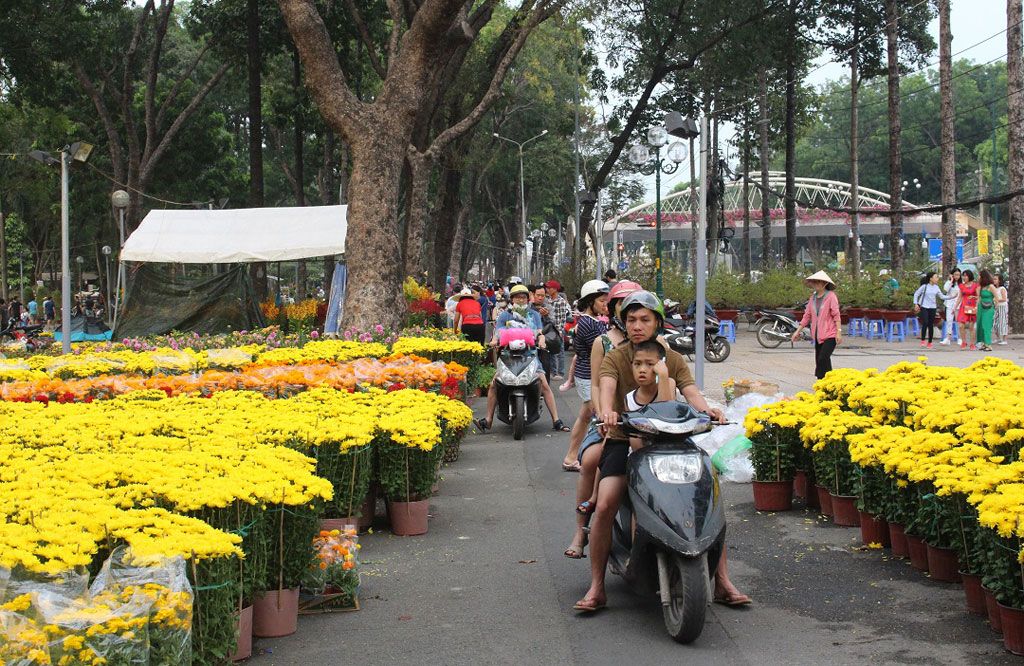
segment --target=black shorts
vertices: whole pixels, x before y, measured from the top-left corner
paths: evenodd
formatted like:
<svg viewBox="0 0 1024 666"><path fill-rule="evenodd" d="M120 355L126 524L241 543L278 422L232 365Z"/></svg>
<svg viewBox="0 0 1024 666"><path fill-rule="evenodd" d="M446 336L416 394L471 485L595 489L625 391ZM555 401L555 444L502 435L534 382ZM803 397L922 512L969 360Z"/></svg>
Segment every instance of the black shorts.
<svg viewBox="0 0 1024 666"><path fill-rule="evenodd" d="M627 461L630 450L630 446L628 441L620 440L613 440L609 439L605 443L599 463L599 467L602 478L625 475L627 471Z"/></svg>
<svg viewBox="0 0 1024 666"><path fill-rule="evenodd" d="M471 341L484 345L485 343L485 324L469 324L463 323L461 327L461 332Z"/></svg>

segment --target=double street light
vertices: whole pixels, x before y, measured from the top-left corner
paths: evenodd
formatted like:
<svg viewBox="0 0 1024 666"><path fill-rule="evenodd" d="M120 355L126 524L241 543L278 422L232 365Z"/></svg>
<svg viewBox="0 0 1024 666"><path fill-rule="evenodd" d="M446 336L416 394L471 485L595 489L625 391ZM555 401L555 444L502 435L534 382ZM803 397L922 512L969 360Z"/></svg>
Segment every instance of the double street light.
<svg viewBox="0 0 1024 666"><path fill-rule="evenodd" d="M525 199L524 173L523 168L523 150L526 145L533 141L542 137L549 132L545 129L539 134L521 142L502 136L497 133L492 133L495 138L517 145L519 158L520 192L521 220L521 235L522 253L520 259L520 274L525 276L528 270L525 251L525 247L527 239L527 229Z"/></svg>

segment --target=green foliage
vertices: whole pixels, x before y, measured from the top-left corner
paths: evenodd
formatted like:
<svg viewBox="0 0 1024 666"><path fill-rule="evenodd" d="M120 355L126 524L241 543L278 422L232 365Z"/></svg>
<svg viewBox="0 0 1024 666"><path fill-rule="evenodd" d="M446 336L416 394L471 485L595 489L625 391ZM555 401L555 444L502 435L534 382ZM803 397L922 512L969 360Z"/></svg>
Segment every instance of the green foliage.
<svg viewBox="0 0 1024 666"><path fill-rule="evenodd" d="M383 442L378 450L379 476L378 480L387 500L400 502L426 500L430 497L433 485L437 482L439 465L444 454L444 446L436 446L430 451L409 447L397 446L389 442Z"/></svg>
<svg viewBox="0 0 1024 666"><path fill-rule="evenodd" d="M885 515L889 494L889 485L883 469L876 466L860 467L857 486L858 504L858 509L874 515Z"/></svg>
<svg viewBox="0 0 1024 666"><path fill-rule="evenodd" d="M339 454L336 448L325 445L316 447L311 452L317 459L317 475L331 481L334 488L334 497L327 505L324 518L358 517L369 488L373 465L373 449L369 446Z"/></svg>

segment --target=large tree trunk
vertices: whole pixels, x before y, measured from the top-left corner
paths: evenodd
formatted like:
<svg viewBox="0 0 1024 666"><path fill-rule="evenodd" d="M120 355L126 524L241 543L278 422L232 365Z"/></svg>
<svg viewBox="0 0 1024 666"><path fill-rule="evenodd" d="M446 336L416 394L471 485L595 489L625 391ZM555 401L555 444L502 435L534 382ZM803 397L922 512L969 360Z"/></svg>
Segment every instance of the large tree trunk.
<svg viewBox="0 0 1024 666"><path fill-rule="evenodd" d="M902 157L900 136L901 132L901 123L899 89L900 75L897 33L898 21L898 0L886 0L887 40L889 140L889 189L891 209L894 213L890 218L891 269L895 275L903 271L903 247L899 244L903 234L902 205Z"/></svg>
<svg viewBox="0 0 1024 666"><path fill-rule="evenodd" d="M410 175L408 196L409 202L406 219L403 254L404 260L404 274L418 279L423 269L424 231L428 214L428 199L431 173L433 168L432 153L422 153L410 147L407 157Z"/></svg>
<svg viewBox="0 0 1024 666"><path fill-rule="evenodd" d="M480 176L474 176L471 191L462 202L462 173L457 169L456 156L451 152L446 152L443 162L440 187L441 193L434 228L434 245L433 258L429 268L431 280L436 284L443 280L452 264L452 258L461 253L461 245L456 245L460 221L467 221L475 191L475 184L479 182Z"/></svg>
<svg viewBox="0 0 1024 666"><path fill-rule="evenodd" d="M790 46L787 50L785 97L785 208L785 238L784 261L787 266L791 267L795 265L797 252L796 231L796 195L795 172L796 134L795 122L796 118L796 55L795 51L796 27L795 0L789 0L790 12Z"/></svg>
<svg viewBox="0 0 1024 666"><path fill-rule="evenodd" d="M760 149L761 183L762 187L760 192L762 236L762 270L765 274L772 268L771 221L769 196L769 155L767 89L767 68L762 65L760 73Z"/></svg>
<svg viewBox="0 0 1024 666"><path fill-rule="evenodd" d="M850 256L850 271L855 281L860 278L860 247L857 243L860 239L859 222L860 218L858 210L859 206L859 115L858 102L860 82L859 69L859 47L857 43L860 31L859 19L855 24L853 37L855 42L851 55L851 112L850 135L850 208L856 211L851 214L851 233L849 246ZM859 13L860 2L856 2L856 9Z"/></svg>
<svg viewBox="0 0 1024 666"><path fill-rule="evenodd" d="M264 201L262 110L261 83L262 60L259 30L259 0L248 0L247 11L247 38L249 125L249 207L263 207ZM260 302L266 300L268 294L267 289L266 264L262 262L250 263L250 275L255 297Z"/></svg>
<svg viewBox="0 0 1024 666"><path fill-rule="evenodd" d="M302 83L301 64L297 49L293 51L293 90L296 100L294 111L294 170L296 197L296 205L301 207L306 205L304 170L304 148L305 136L303 110L301 101L304 97ZM305 300L307 293L307 263L305 259L299 259L296 274L297 290L296 301Z"/></svg>
<svg viewBox="0 0 1024 666"><path fill-rule="evenodd" d="M941 131L941 201L943 205L951 205L956 201L954 111L951 45L952 39L950 21L950 0L939 0L940 99ZM956 264L955 243L956 211L952 208L943 210L941 231L942 245L942 263L943 275L947 275Z"/></svg>
<svg viewBox="0 0 1024 666"><path fill-rule="evenodd" d="M1008 45L1007 68L1008 107L1008 147L1009 191L1017 191L1024 187L1024 55L1022 51L1022 0L1007 0L1007 41ZM1024 275L1024 197L1017 195L1009 204L1009 224L1010 274L1014 276ZM1008 289L1010 322L1014 333L1024 332L1024 289L1018 287Z"/></svg>
<svg viewBox="0 0 1024 666"><path fill-rule="evenodd" d="M6 301L8 297L7 266L7 253L6 240L5 219L3 214L2 203L0 201L0 297Z"/></svg>

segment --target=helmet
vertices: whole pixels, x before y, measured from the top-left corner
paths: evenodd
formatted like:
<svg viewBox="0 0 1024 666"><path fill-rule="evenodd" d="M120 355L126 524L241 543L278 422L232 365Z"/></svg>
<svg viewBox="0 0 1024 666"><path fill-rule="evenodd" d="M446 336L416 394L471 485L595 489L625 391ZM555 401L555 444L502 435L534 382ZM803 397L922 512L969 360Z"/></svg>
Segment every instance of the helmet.
<svg viewBox="0 0 1024 666"><path fill-rule="evenodd" d="M518 294L530 295L530 291L525 285L519 284L514 285L509 293L510 298Z"/></svg>
<svg viewBox="0 0 1024 666"><path fill-rule="evenodd" d="M665 315L663 304L660 299L653 293L648 291L640 290L630 294L623 300L618 309L619 318L624 320L629 310L641 307L651 310L657 314L661 321L664 321Z"/></svg>
<svg viewBox="0 0 1024 666"><path fill-rule="evenodd" d="M582 287L580 294L581 299L592 295L609 293L609 286L604 281L595 279L587 281Z"/></svg>
<svg viewBox="0 0 1024 666"><path fill-rule="evenodd" d="M517 285L522 284L522 279L518 276L513 275L509 280L509 284L512 285Z"/></svg>
<svg viewBox="0 0 1024 666"><path fill-rule="evenodd" d="M625 280L619 282L610 290L609 295L610 300L618 298L622 298L633 292L642 290L642 286L637 283L632 281Z"/></svg>

